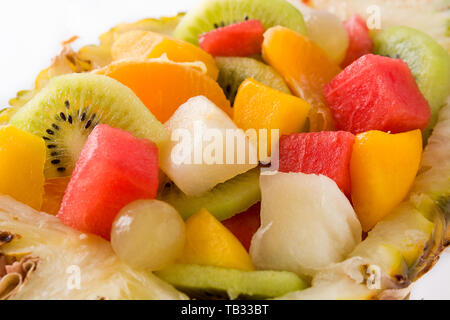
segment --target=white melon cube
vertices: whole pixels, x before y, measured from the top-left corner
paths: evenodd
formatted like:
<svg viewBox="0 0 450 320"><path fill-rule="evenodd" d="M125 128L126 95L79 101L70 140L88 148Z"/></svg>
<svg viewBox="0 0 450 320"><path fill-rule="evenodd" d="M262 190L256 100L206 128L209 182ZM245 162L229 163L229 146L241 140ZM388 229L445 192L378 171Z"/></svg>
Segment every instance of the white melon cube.
<svg viewBox="0 0 450 320"><path fill-rule="evenodd" d="M211 189L218 184L226 181L257 166L257 153L256 148L249 140L242 129L238 128L225 112L224 112L204 96L198 96L189 100L178 108L165 125L171 136L171 141L160 149L160 167L178 187L187 195L199 195Z"/></svg>
<svg viewBox="0 0 450 320"><path fill-rule="evenodd" d="M361 225L349 201L333 180L321 175L297 173L279 173L272 175L261 175L260 182L262 195L261 210L261 226L252 239L250 253L255 266L261 269L284 270L295 272L301 275L311 276L317 271L334 263L342 261L361 240Z"/></svg>

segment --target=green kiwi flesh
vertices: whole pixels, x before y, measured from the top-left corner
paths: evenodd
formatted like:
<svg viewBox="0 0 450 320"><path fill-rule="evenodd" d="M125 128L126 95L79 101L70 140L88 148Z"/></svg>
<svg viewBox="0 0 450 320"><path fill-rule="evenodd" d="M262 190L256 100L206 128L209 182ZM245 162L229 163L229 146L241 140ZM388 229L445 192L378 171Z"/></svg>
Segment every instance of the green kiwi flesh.
<svg viewBox="0 0 450 320"><path fill-rule="evenodd" d="M306 282L293 273L284 271L244 271L210 266L175 264L155 274L192 298L204 300L221 299L262 299L278 297L290 292L305 289L307 286Z"/></svg>
<svg viewBox="0 0 450 320"><path fill-rule="evenodd" d="M239 57L216 57L216 63L219 69L218 83L219 83L228 99L233 106L236 94L241 83L246 79L251 78L277 90L290 94L290 91L283 78L271 67L261 62L251 58Z"/></svg>
<svg viewBox="0 0 450 320"><path fill-rule="evenodd" d="M86 74L70 74L53 78L47 87L40 92L11 118L10 124L18 128L36 135L44 139L47 150L47 156L45 168L45 178L52 178L70 175L88 136L96 125L102 123L128 131L140 138L146 138L159 145L168 139L168 134L163 126L152 114L131 90L114 79L102 75Z"/></svg>
<svg viewBox="0 0 450 320"><path fill-rule="evenodd" d="M198 38L200 34L210 31L216 28L250 19L257 19L261 21L266 29L278 25L284 26L303 34L306 34L306 26L301 12L285 0L204 0L195 8L189 11L183 19L179 23L174 32L175 37L198 45Z"/></svg>
<svg viewBox="0 0 450 320"><path fill-rule="evenodd" d="M172 205L180 214L185 220L203 208L207 209L214 216L221 221L225 220L239 213L243 212L261 200L261 196L259 182L259 178L260 172L258 167L245 173L238 175L232 179L218 185L211 190L199 196L190 196L186 195L181 191L172 183L167 184L161 191L158 198Z"/></svg>
<svg viewBox="0 0 450 320"><path fill-rule="evenodd" d="M374 38L374 50L376 54L387 56L394 58L400 58L408 64L420 90L429 103L432 113L429 125L425 132L425 137L428 137L437 120L438 112L445 103L446 99L450 92L450 56L442 46L430 36L413 28L401 26L395 27L391 27L377 34Z"/></svg>

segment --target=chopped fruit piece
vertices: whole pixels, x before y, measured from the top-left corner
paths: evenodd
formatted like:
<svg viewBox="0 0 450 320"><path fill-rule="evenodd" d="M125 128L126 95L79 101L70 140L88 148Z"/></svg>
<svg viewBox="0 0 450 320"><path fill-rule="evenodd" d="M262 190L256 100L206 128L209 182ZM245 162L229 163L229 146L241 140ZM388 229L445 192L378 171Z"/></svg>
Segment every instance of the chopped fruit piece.
<svg viewBox="0 0 450 320"><path fill-rule="evenodd" d="M307 283L293 273L284 271L244 271L233 269L208 266L178 264L174 264L155 274L181 291L184 292L194 299L259 299L273 298L285 294L289 292L302 290L307 287Z"/></svg>
<svg viewBox="0 0 450 320"><path fill-rule="evenodd" d="M368 54L355 61L331 81L324 89L325 95L333 114L337 129L351 132L355 134L371 130L389 131L395 133L418 129L426 129L430 118L430 108L427 102L420 92L407 64L401 60Z"/></svg>
<svg viewBox="0 0 450 320"><path fill-rule="evenodd" d="M278 26L270 29L265 32L262 52L264 60L282 75L293 93L309 102L312 107L309 120L311 131L320 131L334 128L333 120L329 109L323 96L323 86L331 81L341 70L318 45L306 37L289 29Z"/></svg>
<svg viewBox="0 0 450 320"><path fill-rule="evenodd" d="M357 246L351 255L359 255L364 256L371 252L375 258L375 252L380 245L387 245L398 250L403 257L407 265L411 266L422 254L426 244L431 237L433 230L433 223L428 220L409 203L405 202L380 221L369 233L366 239ZM379 262L379 256L375 259Z"/></svg>
<svg viewBox="0 0 450 320"><path fill-rule="evenodd" d="M279 172L273 175L261 175L261 189L262 193L261 210L261 226L253 237L251 244L250 251L253 262L258 269L285 270L294 272L298 274L311 276L319 269L326 267L331 264L342 261L354 248L361 240L361 226L349 201L332 180L327 177L320 175L297 173L283 173Z"/></svg>
<svg viewBox="0 0 450 320"><path fill-rule="evenodd" d="M166 122L178 108L190 98L200 95L204 95L213 102L230 116L232 116L233 111L220 86L213 79L193 66L194 65L171 62L166 59L154 59L146 61L124 61L114 63L103 69L96 72L113 78L132 89L135 93L160 122Z"/></svg>
<svg viewBox="0 0 450 320"><path fill-rule="evenodd" d="M241 85L236 96L234 106L234 120L237 126L244 130L251 129L255 129L258 136L259 159L264 159L271 154L271 129L279 129L279 136L301 131L304 126L310 107L309 103L301 99L266 86L256 80L250 79L246 79ZM259 129L267 129L267 139L259 137Z"/></svg>
<svg viewBox="0 0 450 320"><path fill-rule="evenodd" d="M370 37L366 22L360 15L356 14L349 19L345 22L345 27L347 31L349 38L349 45L346 54L345 58L341 64L341 67L344 68L349 65L362 56L371 53L373 48L373 43Z"/></svg>
<svg viewBox="0 0 450 320"><path fill-rule="evenodd" d="M64 195L65 191L70 180L70 177L62 177L58 178L46 179L44 186L44 198L43 203L41 207L41 211L49 214L56 215L59 211Z"/></svg>
<svg viewBox="0 0 450 320"><path fill-rule="evenodd" d="M321 132L292 134L288 136L283 136L280 140L280 151L279 170L282 172L301 172L307 174L321 174L326 176L335 181L338 186L345 195L350 197L350 161L355 137L352 133L340 131L336 132Z"/></svg>
<svg viewBox="0 0 450 320"><path fill-rule="evenodd" d="M46 155L46 151L44 142L41 138L26 132L20 130L12 126L0 126L0 194L6 194L28 205L39 211L43 200L44 188L44 167Z"/></svg>
<svg viewBox="0 0 450 320"><path fill-rule="evenodd" d="M238 239L248 251L250 247L251 240L253 236L256 232L260 226L260 202L251 207L246 211L236 215L229 219L223 221L224 226L230 230Z"/></svg>
<svg viewBox="0 0 450 320"><path fill-rule="evenodd" d="M260 53L263 40L264 27L260 20L253 19L219 28L200 35L199 38L199 47L214 56L232 56L243 57L255 55Z"/></svg>
<svg viewBox="0 0 450 320"><path fill-rule="evenodd" d="M151 141L134 137L131 133L104 125L98 125L91 133L82 151L66 191L61 208L58 215L62 222L82 232L90 232L109 240L112 223L118 212L127 204L138 199L150 199L155 198L158 186L158 151L156 145Z"/></svg>
<svg viewBox="0 0 450 320"><path fill-rule="evenodd" d="M183 220L176 210L171 206L163 201L155 200L137 200L127 205L120 210L113 223L111 233L111 245L113 249L122 261L135 269L143 269L151 271L160 270L175 262L183 251L185 243L185 225Z"/></svg>
<svg viewBox="0 0 450 320"><path fill-rule="evenodd" d="M212 56L196 46L190 43L157 33L143 30L133 30L120 35L111 48L111 53L113 60L128 59L143 59L158 58L165 54L169 60L176 62L193 62L200 61L204 63L210 76L216 81L218 74L218 69Z"/></svg>
<svg viewBox="0 0 450 320"><path fill-rule="evenodd" d="M256 155L256 149L245 135L244 131L238 128L228 116L212 102L203 96L199 96L191 99L182 105L178 109L165 125L173 139L161 148L160 164L161 168L177 186L181 191L190 196L199 196L208 191L218 184L226 181L257 166ZM227 138L232 133L231 139Z"/></svg>
<svg viewBox="0 0 450 320"><path fill-rule="evenodd" d="M422 138L420 130L416 130L397 134L390 134L379 131L370 131L356 136L350 165L352 189L352 201L362 225L364 231L368 231L379 221L398 205L406 196L413 182L419 167L422 150Z"/></svg>
<svg viewBox="0 0 450 320"><path fill-rule="evenodd" d="M250 271L254 269L250 256L239 241L230 231L205 209L203 209L189 218L186 222L186 242L184 250L179 260L180 263L206 265Z"/></svg>

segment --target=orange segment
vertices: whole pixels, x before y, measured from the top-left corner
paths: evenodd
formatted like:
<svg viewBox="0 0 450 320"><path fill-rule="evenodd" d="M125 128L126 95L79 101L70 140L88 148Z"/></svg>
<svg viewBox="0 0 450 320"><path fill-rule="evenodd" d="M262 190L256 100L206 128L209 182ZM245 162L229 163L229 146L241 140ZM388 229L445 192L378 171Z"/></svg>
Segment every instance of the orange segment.
<svg viewBox="0 0 450 320"><path fill-rule="evenodd" d="M70 180L70 175L69 177L65 177L50 179L46 180L44 186L44 196L43 203L41 207L41 211L49 214L56 215L59 211L65 191Z"/></svg>
<svg viewBox="0 0 450 320"><path fill-rule="evenodd" d="M166 59L154 59L142 61L128 61L116 62L103 69L97 71L97 73L106 75L117 80L132 89L135 93L155 116L159 121L164 122L168 120L180 105L184 103L190 98L201 95L205 96L232 117L233 111L220 86L210 77L197 68L193 67L189 64L172 62Z"/></svg>
<svg viewBox="0 0 450 320"><path fill-rule="evenodd" d="M272 129L279 129L279 136L300 131L304 126L310 107L308 102L292 95L284 93L264 85L253 79L246 79L240 86L235 99L234 110L234 120L237 126L245 130L250 129L256 129L258 135L260 129L267 129L267 140L258 141L259 158L262 159L270 155L271 149L271 137L270 133Z"/></svg>
<svg viewBox="0 0 450 320"><path fill-rule="evenodd" d="M321 48L308 38L296 32L284 27L279 26L268 29L265 33L262 52L264 60L281 74L294 94L308 101L312 107L310 114L310 131L330 130L334 128L333 118L324 98L323 93L323 86L331 81L341 70L337 64L333 62Z"/></svg>
<svg viewBox="0 0 450 320"><path fill-rule="evenodd" d="M113 60L128 59L135 59L158 58L165 54L169 60L176 62L193 62L200 61L204 63L208 71L207 73L216 81L219 71L216 65L214 58L209 54L193 44L180 40L171 38L165 35L149 31L139 30L134 30L123 34L115 41L111 49L111 53Z"/></svg>

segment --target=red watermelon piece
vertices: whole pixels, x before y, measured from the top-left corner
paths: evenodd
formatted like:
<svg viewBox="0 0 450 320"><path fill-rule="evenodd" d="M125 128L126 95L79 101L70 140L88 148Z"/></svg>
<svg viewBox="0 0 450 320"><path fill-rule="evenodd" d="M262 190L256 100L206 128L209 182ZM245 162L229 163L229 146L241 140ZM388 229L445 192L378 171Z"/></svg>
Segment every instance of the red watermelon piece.
<svg viewBox="0 0 450 320"><path fill-rule="evenodd" d="M378 130L395 133L427 128L430 117L430 106L419 90L414 78L407 64L401 60L370 54L360 58L342 71L328 84L324 88L324 94L333 115L337 129L351 132L355 134L371 130Z"/></svg>
<svg viewBox="0 0 450 320"><path fill-rule="evenodd" d="M254 55L260 53L262 48L264 28L262 22L256 19L253 19L219 28L203 34L199 36L199 46L205 51L214 56L237 56L244 57Z"/></svg>
<svg viewBox="0 0 450 320"><path fill-rule="evenodd" d="M236 215L229 219L222 221L226 228L230 230L243 245L248 252L249 250L252 238L260 226L260 203L257 203L244 212Z"/></svg>
<svg viewBox="0 0 450 320"><path fill-rule="evenodd" d="M131 133L104 125L98 125L91 133L85 145L77 162L69 184L66 190L58 216L62 222L80 231L95 234L109 240L112 223L118 212L126 205L138 199L152 199L156 197L158 185L158 151L156 145L151 141L134 137Z"/></svg>
<svg viewBox="0 0 450 320"><path fill-rule="evenodd" d="M366 22L360 15L356 14L349 19L344 23L346 29L348 34L349 40L349 45L344 60L341 64L341 67L344 68L362 56L371 53L373 48L373 43L370 37Z"/></svg>
<svg viewBox="0 0 450 320"><path fill-rule="evenodd" d="M324 131L322 132L298 133L282 136L279 143L279 171L284 172L301 172L307 174L321 174L326 176L335 181L339 188L349 197L351 191L350 174L350 161L355 137L352 133L341 131Z"/></svg>

